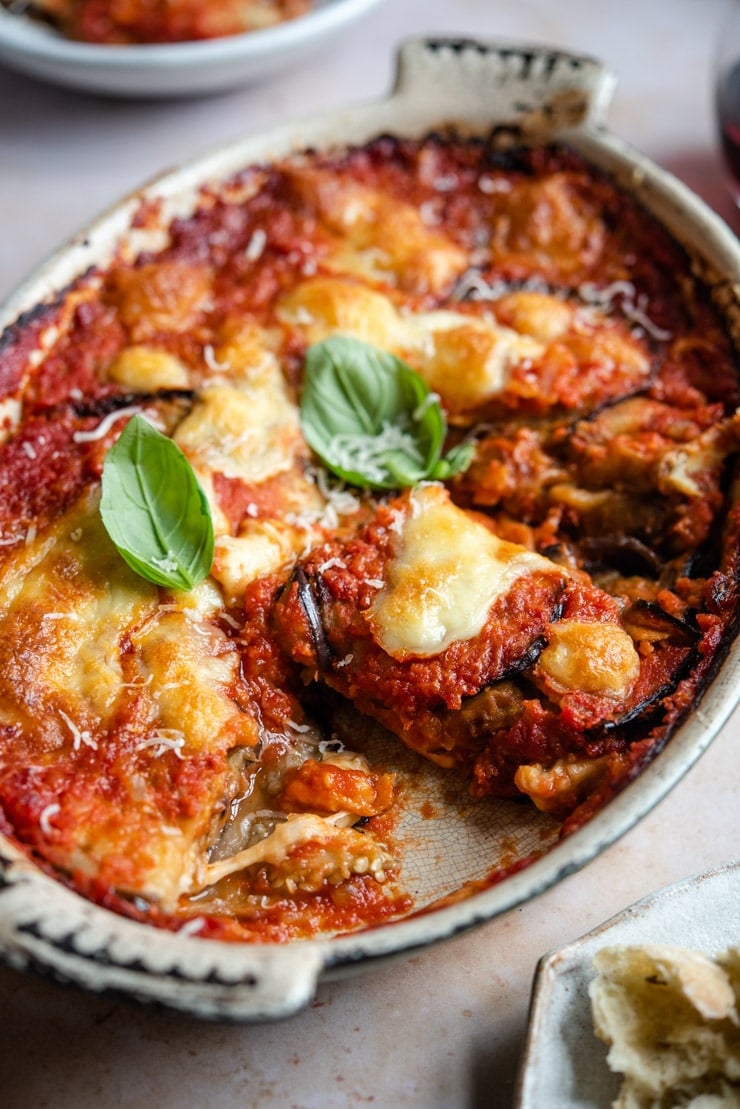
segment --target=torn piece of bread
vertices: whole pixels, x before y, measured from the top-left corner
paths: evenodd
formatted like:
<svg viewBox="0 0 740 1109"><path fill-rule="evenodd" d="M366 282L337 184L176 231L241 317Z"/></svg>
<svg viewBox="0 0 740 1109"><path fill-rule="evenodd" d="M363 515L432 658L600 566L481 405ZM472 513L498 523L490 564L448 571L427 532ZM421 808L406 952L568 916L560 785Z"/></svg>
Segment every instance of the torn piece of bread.
<svg viewBox="0 0 740 1109"><path fill-rule="evenodd" d="M613 1109L670 1109L689 1105L693 1109L727 1109L740 1105L740 949L734 948L716 959L700 953L657 944L603 947L592 960L597 975L588 986L596 1034L609 1045L609 1068L625 1077Z"/></svg>

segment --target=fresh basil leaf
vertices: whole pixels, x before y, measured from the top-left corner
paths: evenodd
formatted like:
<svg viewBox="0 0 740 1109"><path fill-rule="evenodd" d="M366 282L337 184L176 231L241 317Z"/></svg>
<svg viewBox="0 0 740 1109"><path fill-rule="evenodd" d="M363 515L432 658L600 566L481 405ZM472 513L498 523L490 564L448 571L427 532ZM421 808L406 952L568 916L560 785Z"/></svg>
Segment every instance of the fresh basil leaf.
<svg viewBox="0 0 740 1109"><path fill-rule="evenodd" d="M307 349L304 383L300 407L302 427L307 441L329 470L350 484L375 489L394 489L414 485L426 479L448 476L466 467L472 458L472 449L452 451L444 460L440 457L447 429L446 422L439 400L429 389L423 378L399 358L362 341L335 335Z"/></svg>
<svg viewBox="0 0 740 1109"><path fill-rule="evenodd" d="M210 572L214 551L214 532L208 502L186 457L171 439L162 434L140 415L135 415L129 422L118 440L108 452L103 467L100 511L105 528L122 557L137 574L156 584L181 590L190 590Z"/></svg>
<svg viewBox="0 0 740 1109"><path fill-rule="evenodd" d="M475 448L474 443L470 441L464 441L451 448L445 457L440 459L430 477L441 481L463 472L469 467L473 459Z"/></svg>

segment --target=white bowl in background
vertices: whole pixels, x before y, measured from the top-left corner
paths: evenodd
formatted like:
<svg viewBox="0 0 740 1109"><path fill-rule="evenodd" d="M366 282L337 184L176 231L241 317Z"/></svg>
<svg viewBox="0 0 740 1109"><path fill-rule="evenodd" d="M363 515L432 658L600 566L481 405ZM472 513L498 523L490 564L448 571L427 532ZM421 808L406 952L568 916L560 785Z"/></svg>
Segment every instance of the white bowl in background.
<svg viewBox="0 0 740 1109"><path fill-rule="evenodd" d="M134 98L161 97L181 97L209 94L256 82L282 70L312 52L328 45L347 27L379 5L383 0L317 0L314 11L273 27L215 39L181 43L108 46L71 41L43 23L0 7L0 63L49 83L100 94Z"/></svg>

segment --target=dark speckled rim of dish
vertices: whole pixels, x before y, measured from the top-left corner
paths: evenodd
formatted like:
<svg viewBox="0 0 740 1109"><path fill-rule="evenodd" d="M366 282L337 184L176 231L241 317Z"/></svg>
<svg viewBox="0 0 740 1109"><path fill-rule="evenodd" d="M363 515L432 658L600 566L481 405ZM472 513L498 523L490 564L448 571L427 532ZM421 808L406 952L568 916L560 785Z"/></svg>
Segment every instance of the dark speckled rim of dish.
<svg viewBox="0 0 740 1109"><path fill-rule="evenodd" d="M592 821L526 869L461 902L359 934L283 945L230 945L150 928L91 904L42 873L10 843L0 838L0 957L14 967L33 969L90 990L115 992L212 1019L254 1021L283 1017L308 1004L320 979L344 975L456 935L527 902L588 863L646 815L686 773L706 749L737 704L740 673L740 642L736 642L703 698L655 761ZM607 132L605 119L615 84L614 75L594 60L530 45L449 39L412 40L401 50L397 85L389 99L293 123L240 142L163 177L141 191L162 198L164 218L182 207L203 181L221 178L250 162L284 155L294 149L364 141L384 131L416 137L451 122L472 133L485 133L495 124L515 122L531 135L565 138L597 165L614 174L683 243L713 290L740 347L740 244L726 225L682 184ZM47 297L93 263L105 263L141 199L142 192L126 199L60 251L24 283L0 311L0 328Z"/></svg>

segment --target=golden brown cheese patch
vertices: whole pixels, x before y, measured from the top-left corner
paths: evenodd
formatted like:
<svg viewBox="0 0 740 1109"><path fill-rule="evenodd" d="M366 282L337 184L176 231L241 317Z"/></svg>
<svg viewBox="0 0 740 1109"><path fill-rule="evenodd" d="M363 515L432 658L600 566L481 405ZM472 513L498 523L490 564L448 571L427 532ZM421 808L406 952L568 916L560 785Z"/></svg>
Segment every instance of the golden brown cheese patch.
<svg viewBox="0 0 740 1109"><path fill-rule="evenodd" d="M206 591L162 600L157 589L130 572L103 530L95 498L90 498L62 518L53 529L4 565L0 624L0 719L11 728L22 722L23 739L4 755L0 788L12 789L13 777L29 766L33 768L24 803L47 813L48 852L57 865L170 904L189 887L196 858L227 785L227 752L257 743L257 722L235 701L239 664L238 655L212 617L220 602ZM181 796L179 780L191 782ZM2 799L13 806L13 794Z"/></svg>
<svg viewBox="0 0 740 1109"><path fill-rule="evenodd" d="M505 595L518 578L537 572L561 576L561 572L543 557L524 548L500 539L487 528L452 504L442 486L428 485L413 493L408 501L408 510L399 521L393 556L385 568L383 588L378 591L369 609L369 615L377 641L387 653L397 658L438 655L453 643L472 639L480 633L487 621L491 607L497 599Z"/></svg>
<svg viewBox="0 0 740 1109"><path fill-rule="evenodd" d="M158 261L146 264L133 271L120 270L116 273L110 295L131 338L136 343L142 343L162 332L185 333L198 322L211 301L213 276L209 268L175 261Z"/></svg>
<svg viewBox="0 0 740 1109"><path fill-rule="evenodd" d="M585 309L551 294L513 293L491 303L490 309L462 310L448 308L419 313L398 305L389 295L368 287L355 278L320 275L303 280L279 298L276 307L278 320L298 330L307 345L340 333L398 354L420 373L432 390L439 394L447 411L457 423L483 413L522 409L544 411L556 407L580 409L595 396L622 395L648 380L650 364L643 342L595 309Z"/></svg>
<svg viewBox="0 0 740 1109"><path fill-rule="evenodd" d="M336 272L353 274L372 281L386 281L406 291L419 294L443 292L466 267L466 253L450 238L443 233L426 225L418 209L409 203L355 181L340 178L335 174L305 165L288 172L288 176L294 195L315 214L333 238L326 264Z"/></svg>

